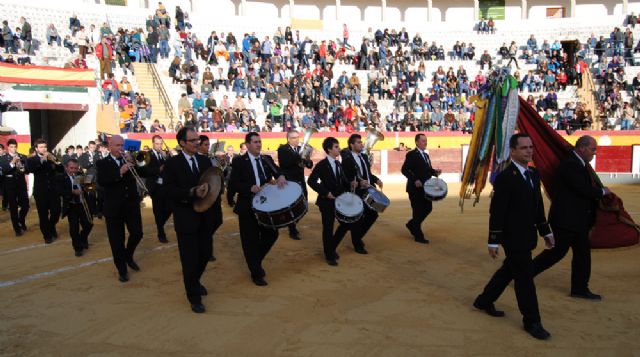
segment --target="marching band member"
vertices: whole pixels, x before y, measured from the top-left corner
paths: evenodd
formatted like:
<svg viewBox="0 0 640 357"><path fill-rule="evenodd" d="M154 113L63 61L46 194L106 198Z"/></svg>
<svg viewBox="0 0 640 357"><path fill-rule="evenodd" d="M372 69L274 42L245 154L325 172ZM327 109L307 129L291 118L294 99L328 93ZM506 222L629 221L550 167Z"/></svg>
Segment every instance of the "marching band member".
<svg viewBox="0 0 640 357"><path fill-rule="evenodd" d="M96 163L99 158L99 154L97 150L95 141L88 141L88 149L77 159L81 169L85 175L91 176L94 181L97 179L96 174ZM87 202L92 214L93 214L101 218L102 214L98 209L97 200L97 191L92 191L87 193L88 197ZM63 166L67 163L63 161Z"/></svg>
<svg viewBox="0 0 640 357"><path fill-rule="evenodd" d="M152 207L157 230L158 240L162 243L168 243L164 227L171 214L171 209L167 201L163 176L164 165L167 159L166 154L163 149L163 138L155 134L152 138L152 148L149 153L150 159L146 169L147 174L146 183L152 202Z"/></svg>
<svg viewBox="0 0 640 357"><path fill-rule="evenodd" d="M194 199L203 198L207 195L209 187L206 183L199 185L199 177L212 165L209 159L197 153L200 142L198 135L192 127L182 127L175 136L182 149L181 153L171 157L165 162L164 173L164 181L168 199L173 208L174 226L177 237L185 289L192 311L196 313L205 313L205 307L202 303L202 296L208 294L207 289L199 282L212 254L212 237L215 230L211 222L216 220L216 206L214 205L202 213L196 212L193 207Z"/></svg>
<svg viewBox="0 0 640 357"><path fill-rule="evenodd" d="M306 200L308 194L304 176L304 168L312 168L313 162L309 159L302 157L300 152L301 148L299 145L299 133L296 131L289 131L287 134L287 143L280 146L277 151L278 155L278 162L282 173L288 181L292 181L300 184ZM295 240L300 240L299 232L296 227L295 221L288 226L290 237Z"/></svg>
<svg viewBox="0 0 640 357"><path fill-rule="evenodd" d="M441 170L437 169L433 169L431 161L426 151L427 141L427 136L421 133L415 136L416 149L407 152L401 171L403 175L407 178L406 190L411 204L412 212L412 217L405 225L413 236L415 241L419 243L426 244L430 242L425 237L421 228L421 224L432 211L432 202L426 198L423 186L424 183L433 176L440 176Z"/></svg>
<svg viewBox="0 0 640 357"><path fill-rule="evenodd" d="M261 263L279 236L277 230L259 225L257 220L252 210L252 205L251 201L254 195L261 190L262 186L271 180L277 178L276 182L279 187L283 187L286 183L286 179L280 172L270 156L261 154L262 143L259 134L255 132L250 132L244 137L247 148L247 153L233 161L230 181L230 185L234 192L237 192L238 199L233 211L238 215L240 234L244 256L251 274L252 281L258 286L268 285L264 278L266 274Z"/></svg>
<svg viewBox="0 0 640 357"><path fill-rule="evenodd" d="M321 212L322 228L322 236L324 253L327 263L332 266L337 266L339 257L336 251L337 247L351 226L340 222L335 234L333 230L335 218L335 199L341 194L358 185L357 180L352 182L351 187L345 176L338 158L340 155L340 149L338 141L333 137L327 137L323 142L322 147L326 154L326 158L320 161L313 169L308 180L309 186L318 194L316 202Z"/></svg>
<svg viewBox="0 0 640 357"><path fill-rule="evenodd" d="M222 206L221 208L222 191L213 206L214 213L213 220L211 223L213 225L212 236L212 244L211 248L212 252L209 261L216 261L216 258L214 254L213 237L218 228L222 225L223 221ZM199 138L198 154L206 158L211 162L212 166L220 167L222 169L219 162L217 158L210 158L209 155L210 142L209 139L206 135L200 135Z"/></svg>
<svg viewBox="0 0 640 357"><path fill-rule="evenodd" d="M23 232L27 230L25 221L29 208L29 203L27 187L25 176L27 157L17 152L18 143L14 138L7 141L7 151L0 159L0 164L4 177L4 193L7 197L8 204L12 223L16 236L22 236Z"/></svg>
<svg viewBox="0 0 640 357"><path fill-rule="evenodd" d="M55 186L55 178L57 174L63 171L63 167L57 161L54 155L48 152L46 140L41 139L37 139L34 144L36 152L35 155L27 159L27 170L34 175L34 180L33 195L35 199L39 220L40 230L43 236L45 243L49 244L59 237L56 230L56 225L60 217L60 198Z"/></svg>
<svg viewBox="0 0 640 357"><path fill-rule="evenodd" d="M79 162L75 159L69 159L65 165L65 174L58 175L56 179L56 188L59 194L62 198L62 218L67 217L68 221L69 231L72 242L72 246L75 252L75 256L79 257L83 255L83 252L89 248L88 237L93 227L90 216L91 212L84 209L82 199L87 200L89 196L76 182L76 175L79 169ZM87 210L90 207L86 206Z"/></svg>
<svg viewBox="0 0 640 357"><path fill-rule="evenodd" d="M383 184L381 180L371 172L371 166L368 156L362 153L363 147L363 143L360 134L352 134L348 140L349 150L342 151L343 167L348 180L358 180L359 187L355 192L361 197L365 196L368 188L375 185L382 188ZM352 243L356 252L360 254L368 254L363 239L370 228L378 218L378 213L365 205L365 210L361 219L355 223L351 233L352 239Z"/></svg>
<svg viewBox="0 0 640 357"><path fill-rule="evenodd" d="M121 136L115 135L108 141L109 156L97 162L98 184L104 188L105 197L103 211L106 221L107 232L115 264L119 274L119 282L125 282L129 281L127 266L136 271L141 270L134 260L134 253L143 236L140 205L141 197L138 191L138 185L134 176L131 172L133 164L126 161L123 152L124 141ZM129 239L125 242L125 225L129 233Z"/></svg>

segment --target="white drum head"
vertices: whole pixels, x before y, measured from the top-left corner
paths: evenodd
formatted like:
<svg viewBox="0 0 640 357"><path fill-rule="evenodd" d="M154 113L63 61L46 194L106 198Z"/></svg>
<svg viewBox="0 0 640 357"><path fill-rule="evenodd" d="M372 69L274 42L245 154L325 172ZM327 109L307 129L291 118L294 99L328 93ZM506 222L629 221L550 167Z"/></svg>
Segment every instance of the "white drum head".
<svg viewBox="0 0 640 357"><path fill-rule="evenodd" d="M353 217L359 215L363 210L363 202L360 197L353 193L348 192L340 195L336 198L335 203L336 210L345 216L349 217Z"/></svg>
<svg viewBox="0 0 640 357"><path fill-rule="evenodd" d="M289 181L281 190L276 184L268 184L264 186L262 190L255 195L252 201L252 205L255 210L263 212L273 212L288 207L296 201L302 194L302 187L296 182Z"/></svg>

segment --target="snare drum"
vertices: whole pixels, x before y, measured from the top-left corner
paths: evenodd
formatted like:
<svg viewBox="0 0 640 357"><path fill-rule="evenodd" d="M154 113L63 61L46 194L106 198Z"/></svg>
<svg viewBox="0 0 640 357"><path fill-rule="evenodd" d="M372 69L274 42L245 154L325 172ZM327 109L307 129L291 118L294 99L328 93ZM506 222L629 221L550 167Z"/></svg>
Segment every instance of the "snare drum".
<svg viewBox="0 0 640 357"><path fill-rule="evenodd" d="M388 197L382 192L373 187L369 187L366 194L363 199L364 203L371 209L377 211L375 212L381 213L390 205L390 201Z"/></svg>
<svg viewBox="0 0 640 357"><path fill-rule="evenodd" d="M362 216L364 211L364 207L362 199L357 195L353 193L349 192L345 192L337 197L335 200L335 215L337 220L343 223L352 223L358 221Z"/></svg>
<svg viewBox="0 0 640 357"><path fill-rule="evenodd" d="M448 191L448 187L445 181L437 177L432 177L425 182L423 186L425 197L429 200L434 201L438 201L444 199L447 195Z"/></svg>
<svg viewBox="0 0 640 357"><path fill-rule="evenodd" d="M299 221L307 212L308 206L301 187L298 183L289 181L281 190L276 184L269 184L263 187L263 189L255 195L252 201L252 207L259 224L265 226L272 228L280 228Z"/></svg>

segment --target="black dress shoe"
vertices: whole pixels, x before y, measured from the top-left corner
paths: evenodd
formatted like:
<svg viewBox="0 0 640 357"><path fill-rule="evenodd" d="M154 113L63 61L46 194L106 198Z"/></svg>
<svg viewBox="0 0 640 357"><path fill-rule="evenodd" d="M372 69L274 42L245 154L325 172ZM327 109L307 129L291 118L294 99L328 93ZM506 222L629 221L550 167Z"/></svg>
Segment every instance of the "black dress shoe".
<svg viewBox="0 0 640 357"><path fill-rule="evenodd" d="M127 261L127 265L132 269L135 271L140 271L140 267L137 264L133 259L131 259Z"/></svg>
<svg viewBox="0 0 640 357"><path fill-rule="evenodd" d="M421 243L422 244L427 244L431 242L428 239L424 238L415 238L415 242Z"/></svg>
<svg viewBox="0 0 640 357"><path fill-rule="evenodd" d="M201 303L197 303L195 304L191 304L191 308L194 313L204 313L206 310L205 306Z"/></svg>
<svg viewBox="0 0 640 357"><path fill-rule="evenodd" d="M83 251L81 250L77 250L79 251L75 251L75 256L77 257L81 257L83 255Z"/></svg>
<svg viewBox="0 0 640 357"><path fill-rule="evenodd" d="M49 244L53 243L53 239L51 238L45 238L45 244Z"/></svg>
<svg viewBox="0 0 640 357"><path fill-rule="evenodd" d="M206 288L207 287L205 287L202 285L201 284L199 288L200 290L200 295L205 296L209 295L208 294L208 292Z"/></svg>
<svg viewBox="0 0 640 357"><path fill-rule="evenodd" d="M414 230L412 226L408 223L406 223L405 226L410 232L412 235L412 236L416 237L415 231Z"/></svg>
<svg viewBox="0 0 640 357"><path fill-rule="evenodd" d="M86 250L90 249L89 248L89 244L88 243L84 243L83 245L83 249Z"/></svg>
<svg viewBox="0 0 640 357"><path fill-rule="evenodd" d="M266 273L264 269L262 268L260 268L260 274L262 278L266 277Z"/></svg>
<svg viewBox="0 0 640 357"><path fill-rule="evenodd" d="M340 257L338 253L336 253L338 252L334 253L335 259L338 260L340 259Z"/></svg>
<svg viewBox="0 0 640 357"><path fill-rule="evenodd" d="M326 259L327 264L331 266L338 266L338 264L336 260L337 259Z"/></svg>
<svg viewBox="0 0 640 357"><path fill-rule="evenodd" d="M52 236L54 239L58 239L58 234L55 230L52 234Z"/></svg>
<svg viewBox="0 0 640 357"><path fill-rule="evenodd" d="M602 296L598 294L596 294L588 290L586 292L578 293L571 293L570 296L576 298L580 298L589 300L600 301L602 300Z"/></svg>
<svg viewBox="0 0 640 357"><path fill-rule="evenodd" d="M360 248L355 248L355 252L359 254L368 254L368 251L363 247L358 247Z"/></svg>
<svg viewBox="0 0 640 357"><path fill-rule="evenodd" d="M102 213L97 213L96 216L98 219L102 219L103 217Z"/></svg>
<svg viewBox="0 0 640 357"><path fill-rule="evenodd" d="M213 262L217 260L217 258L212 254L209 259L210 262Z"/></svg>
<svg viewBox="0 0 640 357"><path fill-rule="evenodd" d="M15 232L16 237L21 237L23 235L23 231L20 229L16 231Z"/></svg>
<svg viewBox="0 0 640 357"><path fill-rule="evenodd" d="M23 223L21 224L21 228L23 231L27 231L27 227L25 223Z"/></svg>
<svg viewBox="0 0 640 357"><path fill-rule="evenodd" d="M118 281L125 283L123 282L128 282L129 280L128 273L123 273L119 274L119 276L118 280L120 280Z"/></svg>
<svg viewBox="0 0 640 357"><path fill-rule="evenodd" d="M252 280L255 285L260 286L267 286L268 284L264 279L263 277L252 277Z"/></svg>
<svg viewBox="0 0 640 357"><path fill-rule="evenodd" d="M159 242L164 243L168 243L168 241L166 237L167 236L160 236L158 237L159 241Z"/></svg>
<svg viewBox="0 0 640 357"><path fill-rule="evenodd" d="M486 313L490 316L495 317L501 317L505 316L505 315L504 311L498 310L494 308L496 307L492 304L487 306L481 306L477 301L473 303L474 307L485 312Z"/></svg>
<svg viewBox="0 0 640 357"><path fill-rule="evenodd" d="M524 327L525 330L532 336L537 339L542 340L547 340L552 335L547 331L545 330L541 324L542 323L535 323Z"/></svg>

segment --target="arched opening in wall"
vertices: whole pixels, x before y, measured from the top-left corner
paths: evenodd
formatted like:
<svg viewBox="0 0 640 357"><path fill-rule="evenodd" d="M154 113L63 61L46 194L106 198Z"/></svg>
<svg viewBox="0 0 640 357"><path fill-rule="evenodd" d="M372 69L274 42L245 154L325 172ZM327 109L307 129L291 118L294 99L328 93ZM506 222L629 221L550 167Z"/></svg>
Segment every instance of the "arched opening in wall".
<svg viewBox="0 0 640 357"><path fill-rule="evenodd" d="M229 17L236 16L236 5L230 0L219 0L215 2L210 1L206 0L199 0L196 7L196 11L189 13L192 22L194 22L194 16L203 22L201 23L206 23L210 22L210 14L215 14L216 18L225 19Z"/></svg>
<svg viewBox="0 0 640 357"><path fill-rule="evenodd" d="M382 14L382 7L378 6L367 6L364 10L364 21L368 24L376 23L379 22L383 21Z"/></svg>
<svg viewBox="0 0 640 357"><path fill-rule="evenodd" d="M432 6L431 15L431 22L439 23L443 21L442 18L442 12L439 8L433 7Z"/></svg>
<svg viewBox="0 0 640 357"><path fill-rule="evenodd" d="M386 14L385 23L390 24L400 24L402 21L402 14L399 8L393 7L387 7L386 10Z"/></svg>
<svg viewBox="0 0 640 357"><path fill-rule="evenodd" d="M467 7L451 7L446 9L445 16L445 22L454 22L462 24L471 24L475 23L474 16L474 9Z"/></svg>
<svg viewBox="0 0 640 357"><path fill-rule="evenodd" d="M253 17L258 17L262 19L267 24L271 19L275 19L279 18L279 12L277 6L272 3L254 2L246 1L247 7L245 13L246 16Z"/></svg>
<svg viewBox="0 0 640 357"><path fill-rule="evenodd" d="M577 4L575 10L575 16L578 18L596 18L608 15L607 7L603 4ZM612 11L613 13L613 8Z"/></svg>
<svg viewBox="0 0 640 357"><path fill-rule="evenodd" d="M327 21L337 21L336 16L336 7L334 6L327 6L322 9L322 20Z"/></svg>
<svg viewBox="0 0 640 357"><path fill-rule="evenodd" d="M405 23L409 26L414 26L419 27L424 25L428 18L428 9L425 7L412 7L407 9L405 12Z"/></svg>
<svg viewBox="0 0 640 357"><path fill-rule="evenodd" d="M636 15L640 14L640 2L629 2L628 6L628 10L629 14L633 11ZM623 8L621 3L614 6L613 14L616 15L622 15Z"/></svg>
<svg viewBox="0 0 640 357"><path fill-rule="evenodd" d="M336 21L342 21L346 22L350 20L363 21L363 13L360 9L359 7L355 6L344 5L340 7L340 12L339 17Z"/></svg>

